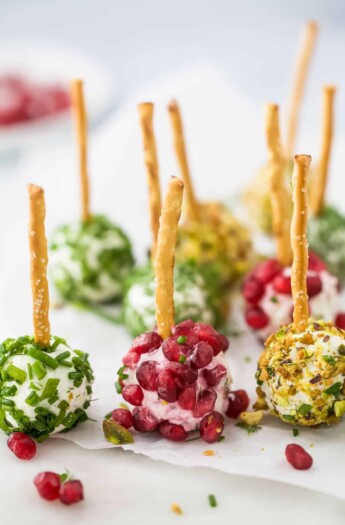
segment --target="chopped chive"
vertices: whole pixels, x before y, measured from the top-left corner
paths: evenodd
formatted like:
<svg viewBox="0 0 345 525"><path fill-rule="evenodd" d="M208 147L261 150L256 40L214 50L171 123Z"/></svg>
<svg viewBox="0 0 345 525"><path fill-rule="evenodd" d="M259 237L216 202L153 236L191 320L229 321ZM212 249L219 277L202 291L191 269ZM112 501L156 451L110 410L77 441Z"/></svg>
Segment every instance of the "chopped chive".
<svg viewBox="0 0 345 525"><path fill-rule="evenodd" d="M71 379L80 379L84 377L84 374L81 372L71 372L68 374L68 378Z"/></svg>
<svg viewBox="0 0 345 525"><path fill-rule="evenodd" d="M0 400L2 406L12 407L16 405L15 404L13 400L7 399L6 400L5 398Z"/></svg>
<svg viewBox="0 0 345 525"><path fill-rule="evenodd" d="M341 382L338 382L332 385L332 386L325 390L325 393L328 395L332 395L337 396L341 390L342 384Z"/></svg>
<svg viewBox="0 0 345 525"><path fill-rule="evenodd" d="M212 494L211 493L208 497L210 507L217 507L217 501L214 495Z"/></svg>
<svg viewBox="0 0 345 525"><path fill-rule="evenodd" d="M182 354L182 355L179 356L179 360L178 358L179 363L183 363L181 364L185 363L186 359L186 356Z"/></svg>
<svg viewBox="0 0 345 525"><path fill-rule="evenodd" d="M78 420L79 419L79 415L76 413L69 413L71 414L67 414L67 415L62 422L62 423L66 429L69 429L73 427Z"/></svg>
<svg viewBox="0 0 345 525"><path fill-rule="evenodd" d="M179 344L183 344L187 341L187 337L185 336L179 336L177 339L177 343Z"/></svg>
<svg viewBox="0 0 345 525"><path fill-rule="evenodd" d="M32 367L30 363L29 362L27 366L29 378L31 381L33 378L33 376Z"/></svg>
<svg viewBox="0 0 345 525"><path fill-rule="evenodd" d="M30 393L25 400L26 404L33 407L37 405L40 401L40 398L35 391L31 391Z"/></svg>
<svg viewBox="0 0 345 525"><path fill-rule="evenodd" d="M83 381L83 378L79 379L74 380L73 384L75 388L79 388L81 385Z"/></svg>
<svg viewBox="0 0 345 525"><path fill-rule="evenodd" d="M83 409L85 410L89 408L91 404L89 400L86 400L83 405Z"/></svg>
<svg viewBox="0 0 345 525"><path fill-rule="evenodd" d="M15 395L17 391L18 390L16 385L12 385L11 387L3 387L0 392L1 396L10 396L10 397Z"/></svg>
<svg viewBox="0 0 345 525"><path fill-rule="evenodd" d="M122 392L122 387L119 381L116 381L115 383L115 387L118 394L121 394Z"/></svg>
<svg viewBox="0 0 345 525"><path fill-rule="evenodd" d="M295 427L292 432L293 432L293 436L296 437L299 435L299 429Z"/></svg>
<svg viewBox="0 0 345 525"><path fill-rule="evenodd" d="M26 381L27 373L23 370L19 368L12 364L10 364L6 369L6 373L13 379L20 384L22 384Z"/></svg>
<svg viewBox="0 0 345 525"><path fill-rule="evenodd" d="M88 395L92 394L92 388L89 384L86 388L87 394L90 394Z"/></svg>
<svg viewBox="0 0 345 525"><path fill-rule="evenodd" d="M61 379L53 378L48 379L48 380L42 393L42 399L48 399L52 397L55 393L58 385L59 385Z"/></svg>
<svg viewBox="0 0 345 525"><path fill-rule="evenodd" d="M27 355L28 355L39 361L43 363L48 367L54 370L56 370L59 366L58 362L47 353L41 350L39 350L33 347L30 347L27 353Z"/></svg>
<svg viewBox="0 0 345 525"><path fill-rule="evenodd" d="M66 341L64 339L57 337L55 337L55 342L54 340L53 346L52 344L50 348L53 352L60 344L65 344L66 346Z"/></svg>
<svg viewBox="0 0 345 525"><path fill-rule="evenodd" d="M30 383L30 387L32 390L36 390L37 391L41 390L41 386L31 381Z"/></svg>
<svg viewBox="0 0 345 525"><path fill-rule="evenodd" d="M308 415L312 408L312 406L308 404L303 404L298 408L297 412L304 416L304 417L308 416Z"/></svg>
<svg viewBox="0 0 345 525"><path fill-rule="evenodd" d="M48 400L49 404L52 405L56 402L59 398L58 394L56 394Z"/></svg>
<svg viewBox="0 0 345 525"><path fill-rule="evenodd" d="M60 362L66 359L67 358L69 358L71 354L71 352L67 351L64 352L55 357L56 361Z"/></svg>
<svg viewBox="0 0 345 525"><path fill-rule="evenodd" d="M60 426L66 415L66 411L65 410L61 410L59 414L54 422L54 424L56 428Z"/></svg>
<svg viewBox="0 0 345 525"><path fill-rule="evenodd" d="M69 367L71 368L73 366L71 362L63 360L59 362L59 365L65 367Z"/></svg>
<svg viewBox="0 0 345 525"><path fill-rule="evenodd" d="M61 410L67 410L65 409L69 408L69 403L67 401L63 400L59 403L58 408Z"/></svg>
<svg viewBox="0 0 345 525"><path fill-rule="evenodd" d="M43 364L39 361L35 361L35 362L32 366L32 371L36 378L40 380L44 378L46 376L47 372Z"/></svg>

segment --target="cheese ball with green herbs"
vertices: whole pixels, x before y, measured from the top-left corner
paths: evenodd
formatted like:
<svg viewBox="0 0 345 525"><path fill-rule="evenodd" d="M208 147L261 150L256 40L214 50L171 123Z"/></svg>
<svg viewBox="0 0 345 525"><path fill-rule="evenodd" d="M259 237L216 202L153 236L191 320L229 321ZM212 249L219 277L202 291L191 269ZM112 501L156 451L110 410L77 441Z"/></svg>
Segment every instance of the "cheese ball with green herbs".
<svg viewBox="0 0 345 525"><path fill-rule="evenodd" d="M42 440L55 433L69 430L78 424L88 419L86 411L90 404L92 392L93 373L88 359L88 355L78 350L71 349L62 338L51 337L51 344L49 348L43 348L28 335L17 339L7 339L0 345L0 428L7 433L20 431L38 440Z"/></svg>
<svg viewBox="0 0 345 525"><path fill-rule="evenodd" d="M221 320L220 301L216 295L216 291L195 266L186 264L176 264L174 272L174 291L175 319L177 324L186 319L191 319L196 322L200 322L214 326L219 326ZM156 323L155 318L155 283L153 266L150 264L144 267L136 269L126 282L123 304L123 321L129 332L133 336L152 331Z"/></svg>
<svg viewBox="0 0 345 525"><path fill-rule="evenodd" d="M345 412L345 331L335 328L333 324L322 321L309 321L307 329L301 333L297 331L294 325L287 325L268 338L265 344L265 349L259 360L256 377L258 386L257 391L259 397L258 404L269 409L271 413L287 423L295 425L315 426L323 423L330 424L336 422Z"/></svg>
<svg viewBox="0 0 345 525"><path fill-rule="evenodd" d="M102 216L93 216L89 221L68 225L60 226L53 236L50 248L51 275L57 289L63 298L70 301L82 301L100 303L116 301L122 297L123 291L123 283L134 264L130 241L121 229Z"/></svg>
<svg viewBox="0 0 345 525"><path fill-rule="evenodd" d="M345 284L345 217L334 208L329 206L325 208L321 215L311 217L309 222L308 233L310 248L318 254L325 261L330 272L338 277L341 283Z"/></svg>

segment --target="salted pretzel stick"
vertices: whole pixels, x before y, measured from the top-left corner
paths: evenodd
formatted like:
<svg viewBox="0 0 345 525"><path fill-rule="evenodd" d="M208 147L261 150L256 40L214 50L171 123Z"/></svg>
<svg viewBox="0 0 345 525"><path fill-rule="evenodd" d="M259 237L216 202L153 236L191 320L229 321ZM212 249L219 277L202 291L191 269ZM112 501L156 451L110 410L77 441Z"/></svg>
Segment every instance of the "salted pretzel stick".
<svg viewBox="0 0 345 525"><path fill-rule="evenodd" d="M144 151L144 159L146 168L147 180L149 195L150 221L152 236L151 260L154 261L156 252L158 231L159 229L159 220L162 208L159 175L159 168L157 155L156 144L153 127L153 115L154 107L152 103L141 103L138 106Z"/></svg>
<svg viewBox="0 0 345 525"><path fill-rule="evenodd" d="M280 263L284 266L290 265L292 260L292 253L290 241L290 220L288 203L291 197L285 183L285 159L280 137L279 120L279 109L278 105L272 104L266 104L266 136L268 155L268 166L271 194L272 216L272 224L277 246L277 257Z"/></svg>
<svg viewBox="0 0 345 525"><path fill-rule="evenodd" d="M174 325L174 280L173 276L174 272L175 250L179 218L180 218L184 185L182 181L175 177L171 177L168 187L167 193L165 197L161 215L158 236L156 257L155 264L156 286L156 319L159 333L164 340L171 335L172 326Z"/></svg>
<svg viewBox="0 0 345 525"><path fill-rule="evenodd" d="M91 216L90 209L90 196L88 172L87 159L87 118L85 106L83 87L83 81L79 79L74 79L71 84L71 93L72 107L74 112L78 147L79 157L79 168L80 176L81 196L82 220L85 221L89 220Z"/></svg>
<svg viewBox="0 0 345 525"><path fill-rule="evenodd" d="M35 342L39 343L44 346L48 346L50 342L49 303L49 294L47 278L47 268L48 258L47 243L44 224L45 216L45 209L44 192L42 188L34 185L28 185L29 203L29 235L30 257L30 274L32 292L33 310L33 318L34 336Z"/></svg>
<svg viewBox="0 0 345 525"><path fill-rule="evenodd" d="M334 121L334 96L336 91L336 87L332 85L328 85L323 87L323 124L322 133L321 156L317 167L315 179L311 190L311 210L314 215L319 215L322 211L324 207L329 168L329 164L333 139Z"/></svg>
<svg viewBox="0 0 345 525"><path fill-rule="evenodd" d="M292 157L294 149L300 111L308 73L315 45L318 31L318 24L314 21L310 21L305 25L303 33L302 42L298 56L290 98L287 126L286 160L288 160Z"/></svg>
<svg viewBox="0 0 345 525"><path fill-rule="evenodd" d="M194 191L189 169L186 151L183 129L182 119L179 107L176 101L172 100L168 106L169 113L173 132L174 146L182 177L185 187L187 215L188 219L193 222L198 221L200 213L199 210L199 206Z"/></svg>
<svg viewBox="0 0 345 525"><path fill-rule="evenodd" d="M293 261L291 273L291 283L294 306L293 317L294 324L298 330L302 332L307 327L309 312L306 280L308 265L308 249L307 234L308 212L308 172L312 158L308 155L296 155L294 161L293 180L293 212L291 224L291 243L293 254Z"/></svg>

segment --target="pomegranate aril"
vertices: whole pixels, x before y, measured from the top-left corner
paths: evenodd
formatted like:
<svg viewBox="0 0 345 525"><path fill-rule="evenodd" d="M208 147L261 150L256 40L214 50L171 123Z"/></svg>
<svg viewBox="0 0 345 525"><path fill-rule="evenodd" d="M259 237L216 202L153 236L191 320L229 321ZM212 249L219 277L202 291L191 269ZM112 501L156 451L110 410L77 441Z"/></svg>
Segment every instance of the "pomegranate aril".
<svg viewBox="0 0 345 525"><path fill-rule="evenodd" d="M204 324L200 323L196 323L194 328L194 332L198 337L200 341L207 342L212 348L215 356L219 354L223 347L223 343L218 334L211 326Z"/></svg>
<svg viewBox="0 0 345 525"><path fill-rule="evenodd" d="M291 290L291 276L280 274L275 277L273 283L273 288L275 292L286 295L291 295L292 291Z"/></svg>
<svg viewBox="0 0 345 525"><path fill-rule="evenodd" d="M195 323L193 320L189 319L179 323L173 327L173 332L174 334L178 331L186 329L191 329L194 327Z"/></svg>
<svg viewBox="0 0 345 525"><path fill-rule="evenodd" d="M230 345L230 341L229 340L226 336L222 334L218 334L218 336L222 344L222 351L225 352L227 351Z"/></svg>
<svg viewBox="0 0 345 525"><path fill-rule="evenodd" d="M155 332L148 332L150 333L145 333L135 338L132 344L131 351L141 354L149 352L158 349L161 345L163 340L159 334Z"/></svg>
<svg viewBox="0 0 345 525"><path fill-rule="evenodd" d="M317 275L313 276L309 275L307 275L307 291L309 298L311 298L315 296L321 292L322 288L322 282L319 276Z"/></svg>
<svg viewBox="0 0 345 525"><path fill-rule="evenodd" d="M313 461L312 457L308 453L304 448L299 445L295 444L290 444L286 446L285 455L287 460L295 469L300 470L306 470L312 467Z"/></svg>
<svg viewBox="0 0 345 525"><path fill-rule="evenodd" d="M182 356L186 355L187 351L187 345L178 343L174 337L171 337L163 341L162 347L162 351L164 355L169 361L178 362Z"/></svg>
<svg viewBox="0 0 345 525"><path fill-rule="evenodd" d="M216 393L212 390L208 389L205 389L198 394L195 408L193 412L194 417L198 418L204 416L213 410L217 397Z"/></svg>
<svg viewBox="0 0 345 525"><path fill-rule="evenodd" d="M166 421L162 423L161 423L158 429L158 433L164 438L172 441L179 442L183 441L187 438L188 434L182 425L173 424L167 421Z"/></svg>
<svg viewBox="0 0 345 525"><path fill-rule="evenodd" d="M227 376L227 371L225 367L224 366L219 364L215 366L215 367L211 369L207 369L203 370L203 376L209 386L215 386L219 384L223 378Z"/></svg>
<svg viewBox="0 0 345 525"><path fill-rule="evenodd" d="M252 278L245 283L243 289L243 295L247 302L254 305L258 304L258 303L263 296L265 291L265 287L264 286L261 282L256 279Z"/></svg>
<svg viewBox="0 0 345 525"><path fill-rule="evenodd" d="M138 407L133 410L133 426L137 431L144 432L151 432L157 429L159 422L153 415L148 408L144 407Z"/></svg>
<svg viewBox="0 0 345 525"><path fill-rule="evenodd" d="M135 369L135 368L138 363L140 359L140 354L137 353L132 351L129 351L124 357L122 360L123 364L129 368L131 369Z"/></svg>
<svg viewBox="0 0 345 525"><path fill-rule="evenodd" d="M173 339L177 341L180 336L181 338L181 336L185 338L185 343L187 347L192 346L198 343L199 339L193 330L195 323L192 321L187 321L185 322L175 326L173 330Z"/></svg>
<svg viewBox="0 0 345 525"><path fill-rule="evenodd" d="M177 388L181 388L189 384L193 384L197 380L198 376L198 371L191 367L187 364L183 364L176 362L169 362L166 367L166 371L171 374L175 381Z"/></svg>
<svg viewBox="0 0 345 525"><path fill-rule="evenodd" d="M259 263L254 270L253 274L257 280L264 284L268 284L282 269L282 267L278 261L274 259L271 259L266 261Z"/></svg>
<svg viewBox="0 0 345 525"><path fill-rule="evenodd" d="M7 444L9 449L20 459L25 460L31 460L36 454L36 445L34 441L30 437L25 434L21 432L17 432L10 434L7 440Z"/></svg>
<svg viewBox="0 0 345 525"><path fill-rule="evenodd" d="M181 389L178 396L178 403L181 408L185 410L189 410L193 411L195 407L196 403L196 389L195 384L193 385L187 386Z"/></svg>
<svg viewBox="0 0 345 525"><path fill-rule="evenodd" d="M204 416L200 423L200 427L199 427L201 438L208 443L213 443L219 440L223 432L224 428L224 420L223 416L219 413L214 411Z"/></svg>
<svg viewBox="0 0 345 525"><path fill-rule="evenodd" d="M127 409L124 409L121 408L113 410L112 414L112 418L115 422L124 427L128 429L132 426L132 416L131 412Z"/></svg>
<svg viewBox="0 0 345 525"><path fill-rule="evenodd" d="M55 500L59 498L60 484L61 486L60 478L58 474L51 472L43 472L35 476L34 480L34 484L36 487L40 496L44 499L50 501Z"/></svg>
<svg viewBox="0 0 345 525"><path fill-rule="evenodd" d="M69 480L61 485L60 490L59 497L61 502L66 505L76 504L84 499L83 488L82 483L78 480Z"/></svg>
<svg viewBox="0 0 345 525"><path fill-rule="evenodd" d="M148 361L144 361L144 362L140 364L136 371L136 375L138 382L143 389L149 391L157 391L157 381L158 373L156 363L155 361Z"/></svg>
<svg viewBox="0 0 345 525"><path fill-rule="evenodd" d="M138 385L130 384L132 385L127 385L123 387L122 391L122 395L125 401L126 401L132 405L136 406L140 406L142 403L144 396L144 394L141 387Z"/></svg>
<svg viewBox="0 0 345 525"><path fill-rule="evenodd" d="M237 390L230 393L229 398L229 402L226 414L229 418L237 419L241 412L246 411L249 405L250 401L248 395L245 390Z"/></svg>
<svg viewBox="0 0 345 525"><path fill-rule="evenodd" d="M337 328L345 330L345 313L338 313L335 320L335 324Z"/></svg>
<svg viewBox="0 0 345 525"><path fill-rule="evenodd" d="M248 325L252 328L257 330L262 329L267 326L268 322L269 324L269 319L267 315L261 308L257 307L253 307L248 309L245 314L245 318Z"/></svg>
<svg viewBox="0 0 345 525"><path fill-rule="evenodd" d="M190 357L190 362L195 368L199 369L204 367L211 363L213 356L213 350L211 346L207 343L203 341L198 342L194 348Z"/></svg>
<svg viewBox="0 0 345 525"><path fill-rule="evenodd" d="M314 252L310 251L309 252L308 269L311 270L315 271L319 271L319 272L327 269L326 265L322 260L322 259L317 256Z"/></svg>
<svg viewBox="0 0 345 525"><path fill-rule="evenodd" d="M168 402L175 402L177 399L177 389L174 378L172 376L169 372L163 372L158 375L157 382L157 391L158 397Z"/></svg>

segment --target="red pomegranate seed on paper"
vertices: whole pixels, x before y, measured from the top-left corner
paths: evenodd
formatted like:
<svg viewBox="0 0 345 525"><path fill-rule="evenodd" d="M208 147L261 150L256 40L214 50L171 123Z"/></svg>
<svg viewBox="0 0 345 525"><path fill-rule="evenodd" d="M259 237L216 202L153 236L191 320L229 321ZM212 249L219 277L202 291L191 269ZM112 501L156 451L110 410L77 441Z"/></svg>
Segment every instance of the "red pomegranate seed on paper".
<svg viewBox="0 0 345 525"><path fill-rule="evenodd" d="M246 411L249 405L250 401L248 395L245 390L237 390L230 393L229 398L229 404L226 413L227 416L234 419L237 419L241 412Z"/></svg>
<svg viewBox="0 0 345 525"><path fill-rule="evenodd" d="M287 460L295 469L300 470L306 470L312 467L313 461L312 457L309 454L302 446L295 444L290 444L286 446L285 455Z"/></svg>
<svg viewBox="0 0 345 525"><path fill-rule="evenodd" d="M59 498L60 484L61 486L60 478L58 474L51 472L42 472L35 476L34 480L34 484L36 487L40 496L44 499L48 501L52 501Z"/></svg>
<svg viewBox="0 0 345 525"><path fill-rule="evenodd" d="M84 499L83 488L81 481L72 479L67 481L61 485L60 490L59 497L61 502L66 505L76 504Z"/></svg>
<svg viewBox="0 0 345 525"><path fill-rule="evenodd" d="M201 421L200 426L200 434L203 440L208 443L212 443L218 441L222 434L224 429L224 420L223 416L219 413L214 411L205 416Z"/></svg>

